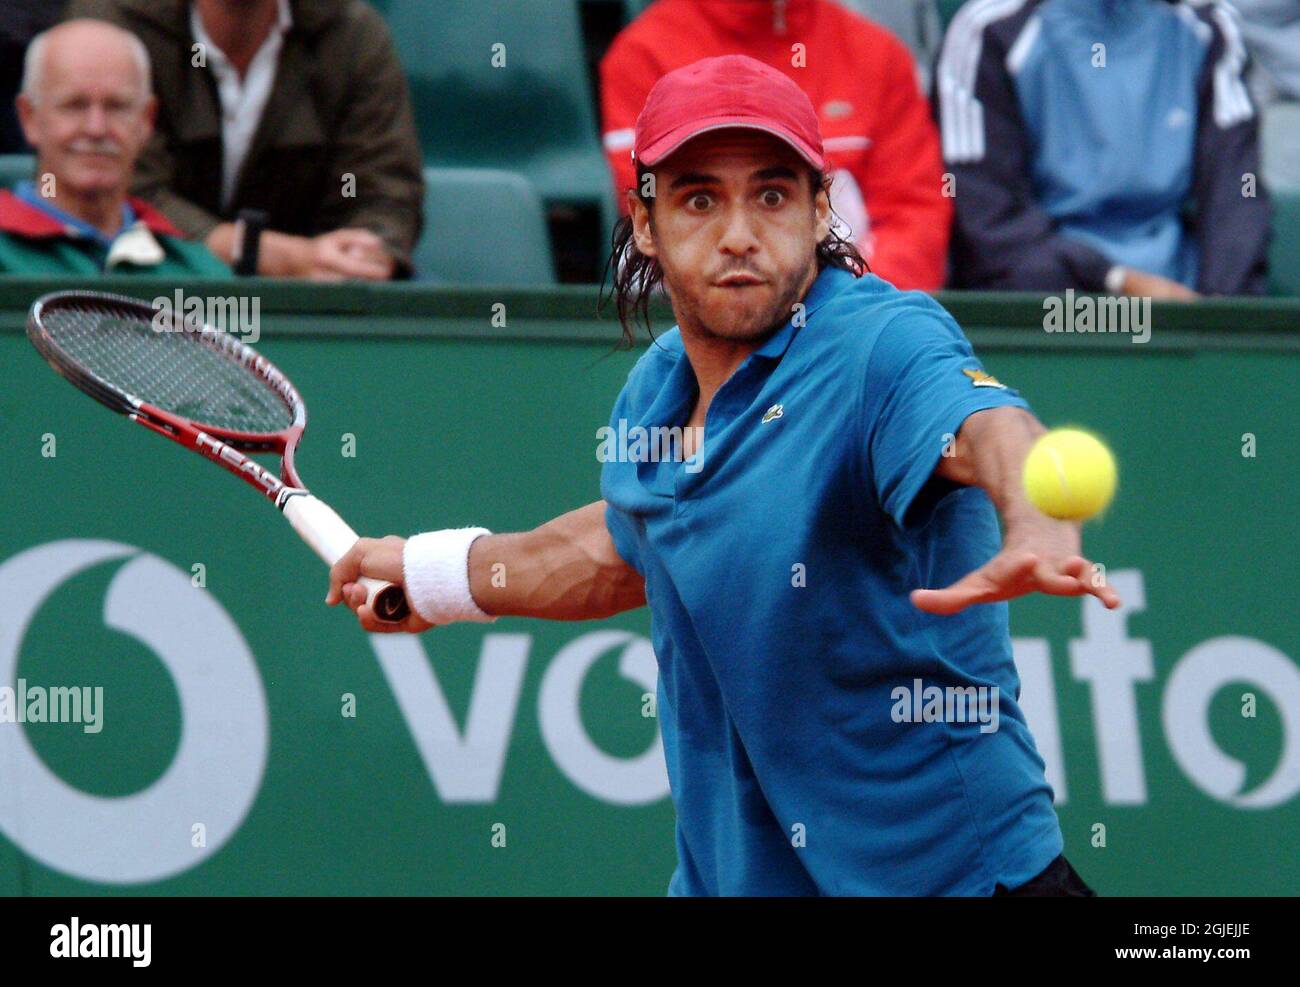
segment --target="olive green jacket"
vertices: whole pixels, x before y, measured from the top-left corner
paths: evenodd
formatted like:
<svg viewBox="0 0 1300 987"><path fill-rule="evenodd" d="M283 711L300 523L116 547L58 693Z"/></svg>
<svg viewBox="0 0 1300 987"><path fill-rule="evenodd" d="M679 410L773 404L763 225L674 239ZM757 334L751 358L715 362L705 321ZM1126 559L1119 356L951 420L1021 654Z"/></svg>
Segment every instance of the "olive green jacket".
<svg viewBox="0 0 1300 987"><path fill-rule="evenodd" d="M228 210L221 209L222 163L221 111L215 78L207 67L195 67L188 0L71 0L63 16L105 19L129 29L143 41L152 57L153 87L160 103L157 130L137 164L133 193L155 205L185 234L202 240L219 222L232 220L242 208L257 208L270 214L269 228L306 237L344 227L362 227L378 233L398 260L400 274L409 272L410 255L421 229L423 187L420 150L411 110L409 89L385 21L363 0L291 0L293 25L284 40L275 81Z"/></svg>

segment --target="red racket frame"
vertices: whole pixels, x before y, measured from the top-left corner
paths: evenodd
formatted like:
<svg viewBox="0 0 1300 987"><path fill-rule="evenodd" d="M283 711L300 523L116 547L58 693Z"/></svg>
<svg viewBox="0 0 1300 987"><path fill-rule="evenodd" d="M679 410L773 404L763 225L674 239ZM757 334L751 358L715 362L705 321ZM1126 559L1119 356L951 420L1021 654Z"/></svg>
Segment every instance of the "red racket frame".
<svg viewBox="0 0 1300 987"><path fill-rule="evenodd" d="M142 300L108 293L69 291L46 294L33 304L26 329L31 342L51 366L69 382L110 409L207 458L253 486L282 510L293 496L310 494L295 469L295 451L307 424L306 406L295 387L272 362L229 334L201 325L189 325L174 311L170 312L171 329L158 330L155 323L160 313ZM266 433L235 430L205 424L154 406L99 378L82 366L54 340L44 326L48 311L63 306L84 310L96 301L123 314L133 313L155 326L155 331L185 332L194 335L194 344L207 346L251 371L279 395L292 415L292 424L280 431ZM389 621L401 620L408 611L406 601L383 591ZM272 453L282 457L279 477L247 454ZM400 593L400 587L389 588Z"/></svg>
<svg viewBox="0 0 1300 987"><path fill-rule="evenodd" d="M81 292L59 292L41 297L33 306L27 331L33 343L49 363L70 382L111 409L200 454L248 482L280 507L289 495L307 491L296 471L294 453L307 425L306 404L288 378L267 359L233 337L205 326L186 325L176 312L170 312L171 331L192 333L195 344L208 346L255 374L282 398L293 419L291 426L276 432L245 432L201 423L150 404L94 376L66 353L44 328L47 309L73 304L83 309L88 301L100 301L119 309L128 309L153 323L159 315L153 307L137 299L103 293ZM279 478L244 453L275 453L283 457Z"/></svg>

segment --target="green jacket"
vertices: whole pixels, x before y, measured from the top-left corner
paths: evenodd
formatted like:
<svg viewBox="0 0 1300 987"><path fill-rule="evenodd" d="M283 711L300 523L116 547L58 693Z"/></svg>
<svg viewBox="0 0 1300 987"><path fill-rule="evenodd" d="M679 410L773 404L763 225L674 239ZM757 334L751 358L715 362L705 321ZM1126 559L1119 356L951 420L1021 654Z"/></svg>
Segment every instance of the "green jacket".
<svg viewBox="0 0 1300 987"><path fill-rule="evenodd" d="M188 0L71 0L64 17L91 17L114 22L132 31L144 42L151 56L154 88L160 104L156 132L137 163L133 193L159 207L187 236L203 240L218 222L233 220L242 208L266 210L272 229L307 237L343 227L368 228L382 237L405 274L421 227L423 188L421 154L413 119L407 82L384 19L363 0L291 0L293 26L285 37L274 85L228 210L221 209L222 161L221 113L215 78L208 67L194 68ZM355 194L345 195L344 175L355 175Z"/></svg>
<svg viewBox="0 0 1300 987"><path fill-rule="evenodd" d="M131 235L148 250L151 240L161 251L161 257L147 261L115 258L111 268L107 268L108 250L87 238L70 234L59 221L8 192L0 190L0 274L97 276L104 273L188 277L230 277L232 271L200 242L185 240L167 218L144 202L133 198L129 200L137 216L137 223Z"/></svg>

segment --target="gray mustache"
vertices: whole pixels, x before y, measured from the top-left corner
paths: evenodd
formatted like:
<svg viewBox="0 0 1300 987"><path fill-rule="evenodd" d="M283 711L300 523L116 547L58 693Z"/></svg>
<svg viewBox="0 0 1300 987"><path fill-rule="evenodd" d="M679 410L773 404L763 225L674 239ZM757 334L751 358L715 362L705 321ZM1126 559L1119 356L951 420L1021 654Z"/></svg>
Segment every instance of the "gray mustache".
<svg viewBox="0 0 1300 987"><path fill-rule="evenodd" d="M70 150L75 153L91 153L106 154L114 156L122 156L122 150L116 143L105 141L75 141L70 146Z"/></svg>

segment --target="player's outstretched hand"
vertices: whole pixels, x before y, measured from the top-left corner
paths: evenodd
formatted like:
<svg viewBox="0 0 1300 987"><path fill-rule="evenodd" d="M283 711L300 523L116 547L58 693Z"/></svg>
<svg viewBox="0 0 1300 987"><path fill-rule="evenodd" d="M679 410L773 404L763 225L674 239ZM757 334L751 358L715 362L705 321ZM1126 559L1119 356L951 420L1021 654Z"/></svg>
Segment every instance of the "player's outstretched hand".
<svg viewBox="0 0 1300 987"><path fill-rule="evenodd" d="M1080 534L1078 524L1051 520L1041 516L1008 528L1002 550L986 564L945 589L917 589L910 594L911 602L921 610L940 615L954 615L972 604L1004 601L1036 592L1065 596L1094 595L1110 610L1120 606L1120 597L1088 560L1080 554Z"/></svg>
<svg viewBox="0 0 1300 987"><path fill-rule="evenodd" d="M358 621L366 631L374 633L391 633L396 632L419 633L434 627L413 611L399 623L387 623L377 620L372 609L366 602L367 591L355 581L364 576L382 580L399 585L403 583L403 554L406 540L398 536L388 536L382 539L360 538L350 550L331 567L329 589L324 602L331 607L342 601L357 614Z"/></svg>

